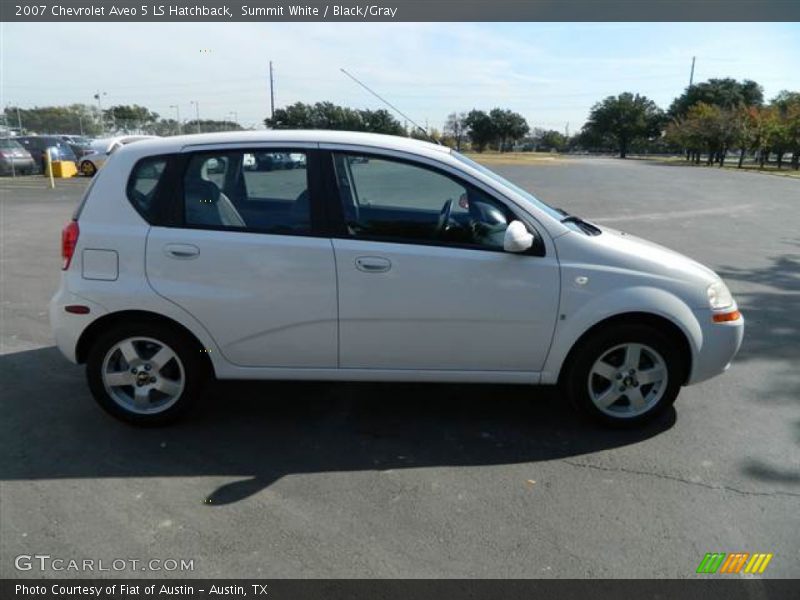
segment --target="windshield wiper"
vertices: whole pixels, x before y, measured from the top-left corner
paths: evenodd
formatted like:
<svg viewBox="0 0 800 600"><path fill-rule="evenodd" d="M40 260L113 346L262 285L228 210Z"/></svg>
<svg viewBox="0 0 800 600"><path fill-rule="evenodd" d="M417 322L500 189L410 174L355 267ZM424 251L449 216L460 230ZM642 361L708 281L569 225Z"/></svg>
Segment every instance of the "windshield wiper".
<svg viewBox="0 0 800 600"><path fill-rule="evenodd" d="M577 216L568 214L559 222L564 223L573 223L577 225L586 233L592 235L598 235L603 232L599 228Z"/></svg>

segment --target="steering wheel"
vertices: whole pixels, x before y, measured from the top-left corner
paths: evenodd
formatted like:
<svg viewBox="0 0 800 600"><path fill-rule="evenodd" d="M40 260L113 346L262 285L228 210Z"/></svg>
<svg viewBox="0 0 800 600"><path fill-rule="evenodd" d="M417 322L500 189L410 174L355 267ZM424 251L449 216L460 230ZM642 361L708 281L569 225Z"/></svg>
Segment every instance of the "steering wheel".
<svg viewBox="0 0 800 600"><path fill-rule="evenodd" d="M452 211L453 199L451 198L444 203L439 215L436 231L437 235L442 235L448 230Z"/></svg>

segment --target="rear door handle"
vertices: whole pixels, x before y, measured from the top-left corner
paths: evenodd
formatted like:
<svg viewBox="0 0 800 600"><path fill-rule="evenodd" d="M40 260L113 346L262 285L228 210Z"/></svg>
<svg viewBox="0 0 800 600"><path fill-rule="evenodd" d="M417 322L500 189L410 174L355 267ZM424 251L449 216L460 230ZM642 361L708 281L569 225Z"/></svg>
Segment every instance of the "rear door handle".
<svg viewBox="0 0 800 600"><path fill-rule="evenodd" d="M391 261L383 257L365 256L356 258L355 263L357 269L363 272L372 273L388 272L391 268Z"/></svg>
<svg viewBox="0 0 800 600"><path fill-rule="evenodd" d="M180 259L193 259L200 255L200 249L196 246L189 244L180 244L172 243L164 245L164 253L170 257Z"/></svg>

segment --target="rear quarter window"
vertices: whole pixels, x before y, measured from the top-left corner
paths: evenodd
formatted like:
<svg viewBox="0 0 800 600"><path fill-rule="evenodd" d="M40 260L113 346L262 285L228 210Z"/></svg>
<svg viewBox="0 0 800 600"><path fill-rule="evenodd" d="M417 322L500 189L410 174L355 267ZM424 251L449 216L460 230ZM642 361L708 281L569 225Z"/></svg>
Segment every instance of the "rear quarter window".
<svg viewBox="0 0 800 600"><path fill-rule="evenodd" d="M128 181L126 192L129 200L138 213L151 225L159 222L162 211L158 200L170 156L154 156L139 160L134 166Z"/></svg>

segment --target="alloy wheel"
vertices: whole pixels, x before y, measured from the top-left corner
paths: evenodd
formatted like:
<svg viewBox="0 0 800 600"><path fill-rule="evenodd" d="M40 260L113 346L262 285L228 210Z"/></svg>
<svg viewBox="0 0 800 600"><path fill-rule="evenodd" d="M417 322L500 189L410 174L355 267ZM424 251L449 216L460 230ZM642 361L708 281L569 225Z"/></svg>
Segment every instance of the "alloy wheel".
<svg viewBox="0 0 800 600"><path fill-rule="evenodd" d="M657 405L667 389L668 373L666 362L660 354L648 345L637 343L626 343L614 347L604 352L602 356L596 360L589 373L587 384L590 397L595 406L603 413L616 418L631 418L644 414Z"/></svg>
<svg viewBox="0 0 800 600"><path fill-rule="evenodd" d="M179 357L175 351L164 343L152 338L144 337L131 337L122 340L112 346L106 354L102 364L102 380L106 391L113 401L127 411L138 414L155 414L165 411L176 403L183 392L186 382L185 370Z"/></svg>

